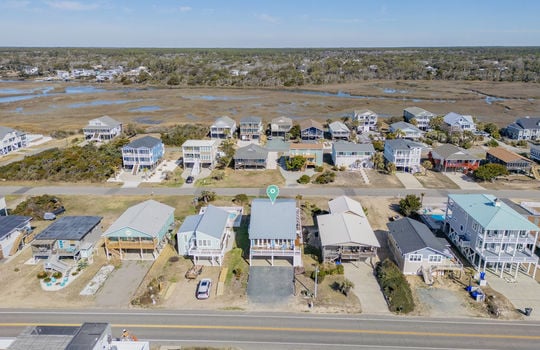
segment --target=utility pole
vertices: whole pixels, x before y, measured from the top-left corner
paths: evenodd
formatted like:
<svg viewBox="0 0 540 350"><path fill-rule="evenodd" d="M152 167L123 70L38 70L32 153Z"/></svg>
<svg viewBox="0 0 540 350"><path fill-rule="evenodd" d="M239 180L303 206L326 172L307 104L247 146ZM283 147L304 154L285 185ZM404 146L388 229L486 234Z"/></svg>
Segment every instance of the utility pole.
<svg viewBox="0 0 540 350"><path fill-rule="evenodd" d="M315 279L314 294L314 298L318 297L317 296L317 292L318 278L319 268L317 264L315 272Z"/></svg>

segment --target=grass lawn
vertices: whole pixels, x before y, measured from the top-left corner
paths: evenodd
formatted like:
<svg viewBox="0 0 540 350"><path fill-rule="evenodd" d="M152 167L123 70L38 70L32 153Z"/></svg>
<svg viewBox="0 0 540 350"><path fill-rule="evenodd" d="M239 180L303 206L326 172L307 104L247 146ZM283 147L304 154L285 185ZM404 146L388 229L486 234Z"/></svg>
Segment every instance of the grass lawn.
<svg viewBox="0 0 540 350"><path fill-rule="evenodd" d="M435 171L427 171L425 175L423 173L415 176L416 179L426 188L432 188L453 189L459 189L459 186L458 186L446 176L442 173Z"/></svg>
<svg viewBox="0 0 540 350"><path fill-rule="evenodd" d="M209 177L197 180L195 185L202 187L235 188L239 187L246 188L244 187L263 188L272 184L279 185L283 185L285 182L279 170L263 170L259 171L255 170L242 170L224 169L224 176L222 180L216 180Z"/></svg>

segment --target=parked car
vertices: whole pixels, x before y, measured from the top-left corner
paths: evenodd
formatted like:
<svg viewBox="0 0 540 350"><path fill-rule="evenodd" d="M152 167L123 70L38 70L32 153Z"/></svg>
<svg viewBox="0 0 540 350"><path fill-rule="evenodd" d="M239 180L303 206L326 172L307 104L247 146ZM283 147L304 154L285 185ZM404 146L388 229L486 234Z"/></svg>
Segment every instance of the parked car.
<svg viewBox="0 0 540 350"><path fill-rule="evenodd" d="M211 286L212 282L210 278L203 278L199 283L197 289L196 295L197 299L208 299L210 295Z"/></svg>
<svg viewBox="0 0 540 350"><path fill-rule="evenodd" d="M45 212L47 213L44 213L43 219L46 220L54 220L56 219L56 215L54 213L50 212Z"/></svg>
<svg viewBox="0 0 540 350"><path fill-rule="evenodd" d="M187 177L185 182L188 184L189 184L193 183L194 179L194 178L193 176L189 176Z"/></svg>

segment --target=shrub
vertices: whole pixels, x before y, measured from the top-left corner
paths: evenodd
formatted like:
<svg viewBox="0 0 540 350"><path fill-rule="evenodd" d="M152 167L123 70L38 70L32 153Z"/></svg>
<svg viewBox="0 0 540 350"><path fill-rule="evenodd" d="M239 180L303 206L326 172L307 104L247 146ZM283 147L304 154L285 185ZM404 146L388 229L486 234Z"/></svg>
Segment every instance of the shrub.
<svg viewBox="0 0 540 350"><path fill-rule="evenodd" d="M79 275L77 274L80 272L77 271L75 271L70 274L73 276Z"/></svg>
<svg viewBox="0 0 540 350"><path fill-rule="evenodd" d="M311 179L310 176L306 175L302 175L301 177L297 179L297 182L300 184L305 184L309 183Z"/></svg>
<svg viewBox="0 0 540 350"><path fill-rule="evenodd" d="M175 262L177 262L181 259L177 256L171 256L168 261L172 263Z"/></svg>
<svg viewBox="0 0 540 350"><path fill-rule="evenodd" d="M46 283L51 282L51 278L49 277L47 277L43 279L43 283L44 282Z"/></svg>
<svg viewBox="0 0 540 350"><path fill-rule="evenodd" d="M401 313L410 313L415 307L411 289L409 284L405 277L394 263L388 259L378 263L375 270L377 280L382 289L389 306L390 311Z"/></svg>
<svg viewBox="0 0 540 350"><path fill-rule="evenodd" d="M410 216L421 208L422 204L421 198L413 194L409 194L404 198L399 201L400 212L405 216Z"/></svg>
<svg viewBox="0 0 540 350"><path fill-rule="evenodd" d="M37 278L39 279L43 279L49 276L49 274L45 271L41 271L37 274Z"/></svg>
<svg viewBox="0 0 540 350"><path fill-rule="evenodd" d="M245 194L238 194L231 200L235 203L240 204L247 204L249 201L249 199L247 195Z"/></svg>
<svg viewBox="0 0 540 350"><path fill-rule="evenodd" d="M335 173L331 171L326 171L321 174L322 175L317 176L313 182L317 184L327 184L335 181Z"/></svg>
<svg viewBox="0 0 540 350"><path fill-rule="evenodd" d="M314 170L316 171L314 172L322 172L324 171L324 167L322 166L315 166Z"/></svg>
<svg viewBox="0 0 540 350"><path fill-rule="evenodd" d="M325 270L320 268L318 271L317 280L317 284L321 284L324 280L326 275L326 271ZM315 280L316 273L316 269L315 271L312 271L311 276L312 279Z"/></svg>
<svg viewBox="0 0 540 350"><path fill-rule="evenodd" d="M62 276L63 276L61 272L55 272L52 274L52 278L53 277L57 279L62 278Z"/></svg>

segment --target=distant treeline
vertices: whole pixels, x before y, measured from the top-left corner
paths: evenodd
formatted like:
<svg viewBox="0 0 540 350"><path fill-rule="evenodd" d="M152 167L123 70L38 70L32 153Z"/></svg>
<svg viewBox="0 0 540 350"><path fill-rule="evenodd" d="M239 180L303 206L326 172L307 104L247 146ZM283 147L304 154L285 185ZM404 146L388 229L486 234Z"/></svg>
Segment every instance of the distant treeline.
<svg viewBox="0 0 540 350"><path fill-rule="evenodd" d="M404 80L468 80L530 82L540 82L540 47L458 47L454 48L379 48L367 49L357 48L335 49L209 49L107 48L0 48L0 76L19 71L22 77L26 67L38 67L40 76L52 75L57 70L68 70L76 68L89 68L99 66L106 68L121 66L128 70L141 66L147 67L149 74L144 73L139 79L118 79L124 83L166 84L172 86L214 86L269 87L298 86L306 84L319 84L342 83L373 79Z"/></svg>

